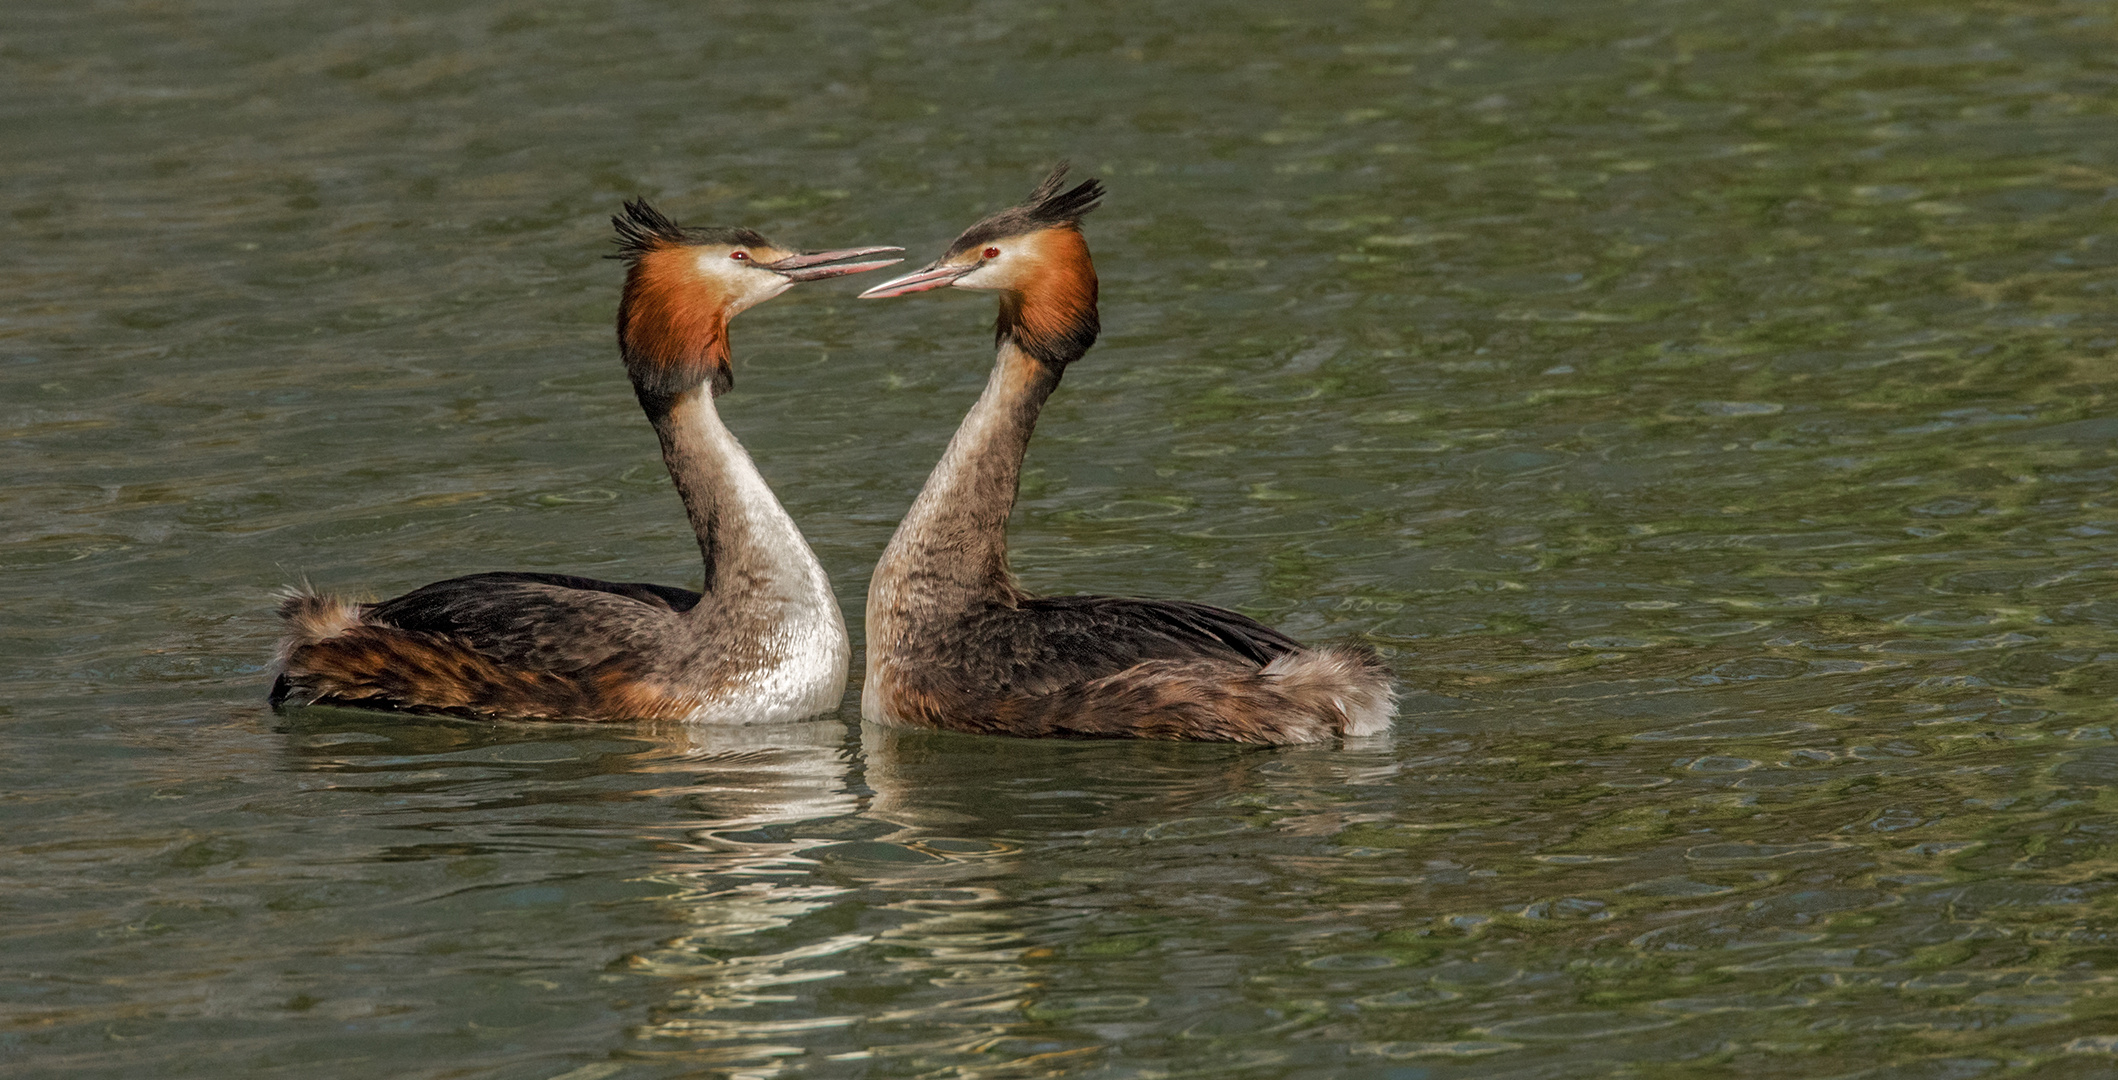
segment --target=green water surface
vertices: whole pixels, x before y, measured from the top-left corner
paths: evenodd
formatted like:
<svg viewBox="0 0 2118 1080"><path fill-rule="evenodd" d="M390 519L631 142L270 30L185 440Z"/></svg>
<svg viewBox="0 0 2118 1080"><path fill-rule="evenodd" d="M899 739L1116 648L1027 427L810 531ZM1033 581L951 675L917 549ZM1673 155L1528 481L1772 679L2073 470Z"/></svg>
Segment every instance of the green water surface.
<svg viewBox="0 0 2118 1080"><path fill-rule="evenodd" d="M2118 7L2108 2L872 2L13 0L0 21L0 1072L10 1077L945 1078L2087 1078L2118 1074ZM1386 653L1406 695L1395 732L1330 748L1038 743L865 729L853 704L810 724L730 730L476 724L264 706L276 589L296 579L376 597L456 574L511 568L696 585L697 552L614 354L608 214L639 194L687 222L750 225L793 247L903 243L918 262L1067 155L1112 192L1086 226L1102 278L1105 338L1059 390L1032 448L1012 539L1031 589L1194 598L1239 608L1309 639L1362 638ZM949 294L870 304L830 281L743 315L726 415L822 556L857 634L868 569L985 375L991 298Z"/></svg>

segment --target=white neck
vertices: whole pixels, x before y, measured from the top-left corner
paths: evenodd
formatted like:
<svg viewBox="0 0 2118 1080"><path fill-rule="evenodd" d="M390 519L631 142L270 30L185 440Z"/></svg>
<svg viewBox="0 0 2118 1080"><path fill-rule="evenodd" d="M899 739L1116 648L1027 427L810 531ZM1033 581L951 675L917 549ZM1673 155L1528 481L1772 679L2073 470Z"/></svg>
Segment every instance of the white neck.
<svg viewBox="0 0 2118 1080"><path fill-rule="evenodd" d="M777 662L739 676L742 719L784 720L831 708L843 692L850 647L842 615L822 566L742 446L719 418L712 396L701 391L683 395L657 426L663 436L665 460L687 508L707 560L706 596L691 614L698 620L711 620L731 634L760 634Z"/></svg>

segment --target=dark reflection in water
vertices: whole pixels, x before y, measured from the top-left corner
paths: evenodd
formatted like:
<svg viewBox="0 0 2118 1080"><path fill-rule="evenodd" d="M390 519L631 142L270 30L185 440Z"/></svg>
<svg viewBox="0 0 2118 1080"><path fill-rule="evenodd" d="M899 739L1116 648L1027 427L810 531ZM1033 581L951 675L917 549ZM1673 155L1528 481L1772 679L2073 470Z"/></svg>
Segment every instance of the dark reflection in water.
<svg viewBox="0 0 2118 1080"><path fill-rule="evenodd" d="M2115 14L2099 3L1239 4L550 4L18 3L0 36L0 285L0 1074L25 1076L814 1077L1653 1077L2088 1078L2116 1073L2117 555ZM1190 597L1240 607L1306 637L1368 639L1397 667L1408 706L1389 738L1315 749L1026 744L862 729L849 713L787 728L726 731L500 726L261 708L274 589L297 577L383 596L448 575L507 567L686 583L697 555L613 355L606 216L627 196L802 243L936 245L1067 154L1113 190L1092 224L1106 330L1040 425L1012 537L1030 588ZM968 298L875 306L820 285L745 315L729 418L816 547L857 631L868 569L983 377L990 308Z"/></svg>

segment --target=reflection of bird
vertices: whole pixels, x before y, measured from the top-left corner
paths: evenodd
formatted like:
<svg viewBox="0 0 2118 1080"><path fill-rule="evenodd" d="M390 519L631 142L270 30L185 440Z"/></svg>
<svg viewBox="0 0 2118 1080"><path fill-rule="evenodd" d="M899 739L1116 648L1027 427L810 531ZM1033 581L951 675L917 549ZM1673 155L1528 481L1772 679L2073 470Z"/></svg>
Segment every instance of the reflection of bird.
<svg viewBox="0 0 2118 1080"><path fill-rule="evenodd" d="M534 573L490 573L445 580L380 603L358 604L300 589L280 607L286 626L272 703L321 703L486 717L593 720L652 718L716 723L796 719L834 707L843 692L850 647L839 609L821 566L743 448L718 418L714 399L733 385L726 325L734 315L801 282L872 270L901 260L843 263L838 260L902 249L880 246L797 255L746 229L680 227L641 200L615 219L621 258L630 263L617 322L619 345L638 398L660 438L664 459L693 526L705 561L704 594L673 587Z"/></svg>
<svg viewBox="0 0 2118 1080"><path fill-rule="evenodd" d="M1020 205L994 214L963 232L935 264L864 291L863 298L888 297L948 286L999 291L998 355L986 389L964 420L888 547L870 583L863 716L881 722L1029 736L1185 739L1288 743L1379 732L1389 725L1395 697L1387 670L1373 652L1359 647L1309 648L1239 613L1194 603L1107 597L1034 597L1017 586L1007 568L1005 530L1028 441L1041 408L1069 364L1083 356L1098 335L1097 278L1078 220L1097 206L1104 190L1094 179L1062 191L1063 163Z"/></svg>

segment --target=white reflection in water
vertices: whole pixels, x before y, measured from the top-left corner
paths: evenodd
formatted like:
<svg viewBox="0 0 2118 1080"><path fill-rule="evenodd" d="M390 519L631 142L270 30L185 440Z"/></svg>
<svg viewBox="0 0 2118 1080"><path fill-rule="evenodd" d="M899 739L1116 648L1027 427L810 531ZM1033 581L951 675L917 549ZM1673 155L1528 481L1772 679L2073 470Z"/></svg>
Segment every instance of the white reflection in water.
<svg viewBox="0 0 2118 1080"><path fill-rule="evenodd" d="M718 1040L727 1024L697 1015L793 999L773 988L842 974L827 968L788 969L790 964L836 954L870 939L864 935L841 935L779 951L729 956L723 954L744 948L742 939L783 928L848 890L809 880L815 862L802 853L833 841L815 837L786 837L770 827L845 816L859 807L847 781L850 769L843 724L828 722L729 728L680 727L665 733L677 753L661 761L658 769L686 774L686 785L671 791L712 816L691 823L654 880L677 888L667 901L681 911L689 929L628 961L637 970L697 981L680 992L670 1007L684 1013L647 1026L642 1035L684 1035ZM826 1018L809 1026L831 1026Z"/></svg>
<svg viewBox="0 0 2118 1080"><path fill-rule="evenodd" d="M768 728L682 732L682 752L658 767L686 774L685 796L712 816L688 824L687 839L653 878L678 888L667 902L680 909L688 930L626 960L633 969L683 982L632 1034L639 1041L681 1040L684 1048L668 1051L686 1063L726 1069L731 1077L773 1076L786 1056L813 1053L835 1061L879 1058L937 1060L990 1052L1017 1024L1034 984L1020 958L1030 943L999 890L973 881L1013 872L1012 845L951 839L946 830L966 818L918 799L898 766L892 734L869 729L862 734L865 792L854 779L846 726L830 721ZM823 991L857 965L863 987L880 983L900 990L882 1003L830 1008ZM814 927L790 927L835 905L848 905L858 929L819 936ZM872 946L856 963L846 953Z"/></svg>

